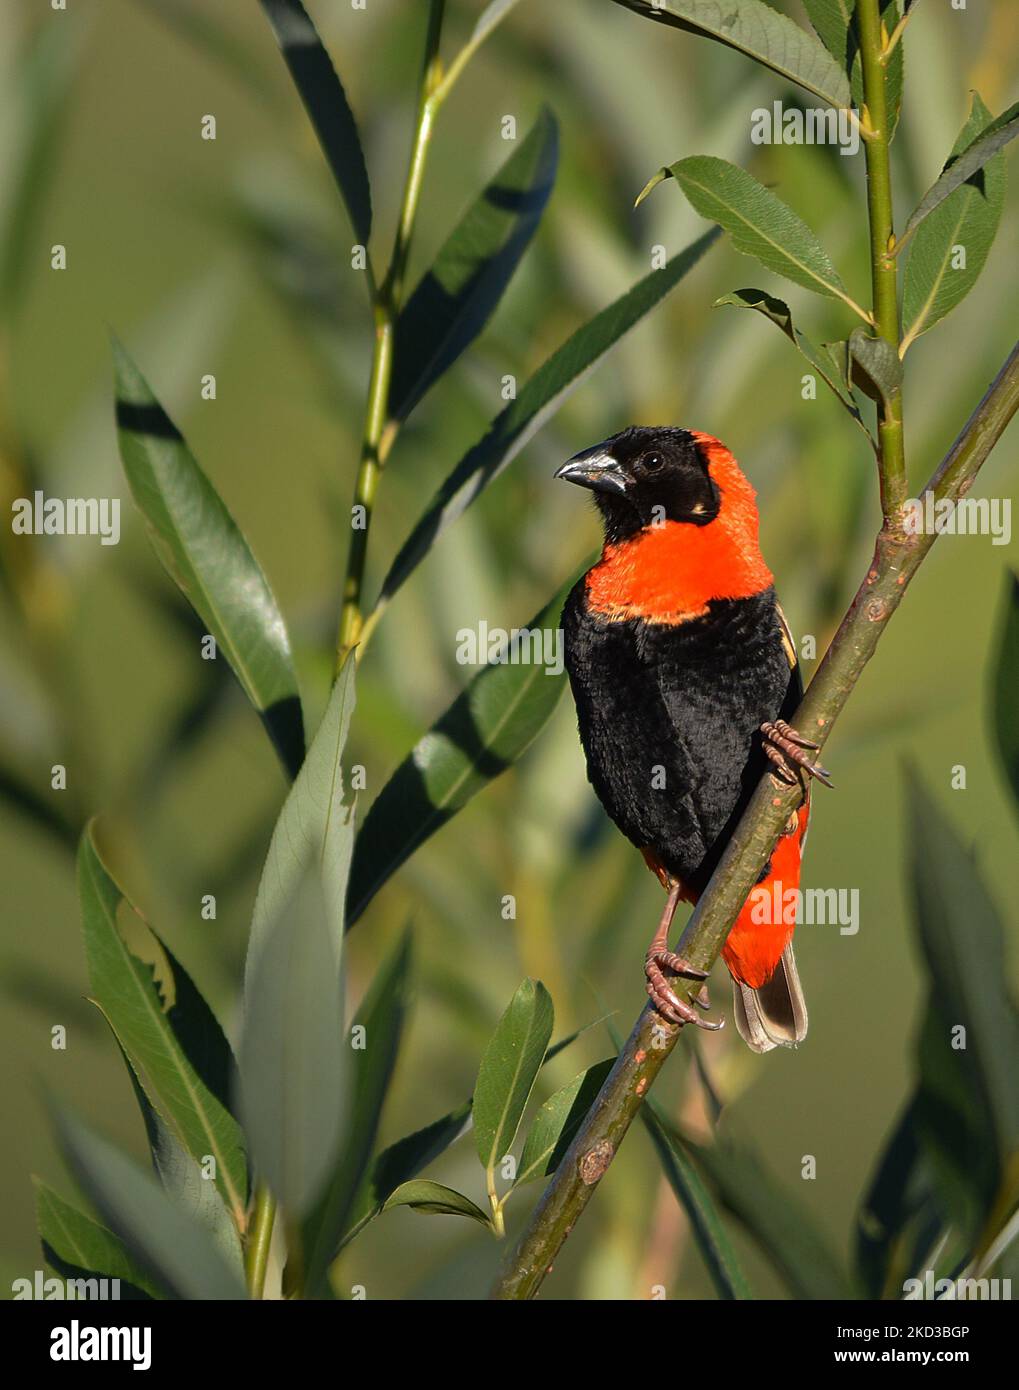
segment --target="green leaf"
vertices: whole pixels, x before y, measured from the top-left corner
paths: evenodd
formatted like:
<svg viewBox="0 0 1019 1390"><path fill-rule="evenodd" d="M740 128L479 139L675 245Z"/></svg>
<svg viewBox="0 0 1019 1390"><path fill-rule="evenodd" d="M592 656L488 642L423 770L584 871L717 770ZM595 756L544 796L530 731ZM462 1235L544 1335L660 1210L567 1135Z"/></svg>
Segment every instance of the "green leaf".
<svg viewBox="0 0 1019 1390"><path fill-rule="evenodd" d="M871 336L864 328L856 328L850 335L848 342L849 353L853 363L853 379L873 400L881 399L887 404L901 387L903 374L902 364L897 352L884 338Z"/></svg>
<svg viewBox="0 0 1019 1390"><path fill-rule="evenodd" d="M331 922L327 922L322 880L310 863L289 900L281 908L266 935L246 983L242 1042L240 1051L241 1109L255 1164L291 1220L303 1218L322 1194L328 1176L334 1167L347 1130L349 1084L339 955Z"/></svg>
<svg viewBox="0 0 1019 1390"><path fill-rule="evenodd" d="M975 863L916 776L909 776L911 886L920 941L931 982L931 1001L920 1045L922 1084L918 1118L932 1157L952 1195L957 1217L975 1235L995 1197L1019 1140L1019 1014L1008 989L1003 926Z"/></svg>
<svg viewBox="0 0 1019 1390"><path fill-rule="evenodd" d="M925 1268L930 1268L933 1253L942 1241L946 1217L934 1173L919 1132L919 1105L914 1097L893 1130L861 1205L857 1220L855 1255L857 1274L866 1297L873 1299L901 1297L905 1280Z"/></svg>
<svg viewBox="0 0 1019 1390"><path fill-rule="evenodd" d="M739 51L836 107L848 106L850 102L849 82L840 66L813 34L759 0L677 0L615 0L619 4L650 19L714 40Z"/></svg>
<svg viewBox="0 0 1019 1390"><path fill-rule="evenodd" d="M1006 177L1005 155L999 152L951 193L918 228L907 260L903 292L903 355L913 340L946 316L972 289L986 261L998 229L1004 204ZM953 148L945 171L978 139L991 123L990 113L974 91L969 116ZM956 247L964 247L966 266L955 269L952 263Z"/></svg>
<svg viewBox="0 0 1019 1390"><path fill-rule="evenodd" d="M89 827L83 835L78 858L78 885L91 989L137 1074L143 1090L186 1150L200 1162L207 1154L215 1160L216 1184L238 1226L242 1225L247 1198L247 1172L243 1135L227 1106L234 1062L222 1030L187 974L133 907L104 867Z"/></svg>
<svg viewBox="0 0 1019 1390"><path fill-rule="evenodd" d="M123 347L114 339L118 433L124 470L160 561L204 622L265 724L287 771L293 776L305 752L301 708L286 626L266 579L239 528Z"/></svg>
<svg viewBox="0 0 1019 1390"><path fill-rule="evenodd" d="M564 686L564 673L548 673L543 665L526 662L485 665L426 735L417 743L373 802L355 843L347 907L347 926L353 925L377 891L406 860L480 790L521 756L552 714ZM572 579L528 625L531 631L558 631L560 611Z"/></svg>
<svg viewBox="0 0 1019 1390"><path fill-rule="evenodd" d="M746 171L713 156L690 156L660 170L649 182L638 198L638 203L663 179L674 177L697 212L729 231L735 249L760 261L768 269L820 295L840 299L851 304L844 285L827 254L808 226L784 203Z"/></svg>
<svg viewBox="0 0 1019 1390"><path fill-rule="evenodd" d="M465 1134L472 1126L472 1101L468 1101L422 1129L395 1142L377 1156L363 1182L338 1248L345 1246L381 1211L386 1199L403 1183L416 1176L425 1167ZM575 1031L548 1048L543 1061L544 1066L597 1023L591 1023Z"/></svg>
<svg viewBox="0 0 1019 1390"><path fill-rule="evenodd" d="M406 931L389 960L380 969L354 1021L354 1032L364 1045L351 1050L348 1062L353 1093L347 1141L321 1201L306 1223L304 1246L308 1288L312 1290L324 1279L350 1221L374 1147L382 1111L398 1053L410 984L411 958L411 935Z"/></svg>
<svg viewBox="0 0 1019 1390"><path fill-rule="evenodd" d="M856 29L853 23L856 0L802 0L810 21L827 49L837 59L841 69L849 75L852 103L857 110L862 110L864 102L862 63ZM886 97L892 116L892 135L897 123L902 96L904 61L903 43L899 40L885 69ZM900 18L897 0L881 0L880 7L881 18L887 32L891 34Z"/></svg>
<svg viewBox="0 0 1019 1390"><path fill-rule="evenodd" d="M541 983L525 978L502 1017L485 1051L475 1087L473 1102L474 1128L478 1154L485 1169L492 1169L509 1152L550 1040L554 1018L552 999Z"/></svg>
<svg viewBox="0 0 1019 1390"><path fill-rule="evenodd" d="M471 1102L469 1101L431 1124L401 1139L382 1151L373 1162L351 1210L347 1227L338 1244L337 1250L342 1249L383 1209L386 1201L398 1187L415 1176L471 1128Z"/></svg>
<svg viewBox="0 0 1019 1390"><path fill-rule="evenodd" d="M177 1139L170 1125L153 1105L146 1093L139 1074L110 1019L97 1002L93 1000L109 1026L123 1058L144 1123L154 1170L167 1194L188 1212L209 1232L227 1263L242 1276L243 1258L238 1229L212 1177L206 1178L198 1163Z"/></svg>
<svg viewBox="0 0 1019 1390"><path fill-rule="evenodd" d="M966 182L1019 133L1019 102L985 126L981 136L966 147L965 151L949 162L944 171L918 205L906 225L895 249L897 255L912 237L923 221L957 189Z"/></svg>
<svg viewBox="0 0 1019 1390"><path fill-rule="evenodd" d="M366 245L371 235L372 209L369 181L355 118L337 73L312 21L300 0L260 0L345 204L358 241Z"/></svg>
<svg viewBox="0 0 1019 1390"><path fill-rule="evenodd" d="M207 1301L246 1298L244 1285L223 1258L207 1231L189 1214L169 1199L156 1180L107 1141L92 1131L65 1108L53 1110L60 1145L75 1176L108 1225L156 1282L177 1298Z"/></svg>
<svg viewBox="0 0 1019 1390"><path fill-rule="evenodd" d="M724 1138L704 1147L681 1134L676 1136L707 1179L716 1199L739 1220L786 1282L795 1296L804 1300L847 1299L853 1295L843 1269L801 1202L793 1199L766 1170L758 1155L749 1147ZM674 1127L666 1125L667 1133Z"/></svg>
<svg viewBox="0 0 1019 1390"><path fill-rule="evenodd" d="M754 1294L738 1261L719 1213L706 1186L679 1136L667 1126L662 1112L652 1099L648 1097L641 1109L641 1117L649 1133L666 1177L679 1203L689 1219L697 1244L719 1297L730 1300L750 1300Z"/></svg>
<svg viewBox="0 0 1019 1390"><path fill-rule="evenodd" d="M103 1277L116 1279L143 1295L158 1299L164 1296L161 1288L138 1262L134 1260L122 1241L108 1229L66 1201L40 1179L33 1176L37 1225L46 1261L65 1278ZM122 1287L121 1298L130 1297Z"/></svg>
<svg viewBox="0 0 1019 1390"><path fill-rule="evenodd" d="M384 1206L385 1210L400 1206L408 1206L417 1211L426 1214L444 1214L464 1216L476 1221L490 1229L492 1224L485 1212L466 1196L442 1184L433 1181L419 1179L403 1184L389 1197Z"/></svg>
<svg viewBox="0 0 1019 1390"><path fill-rule="evenodd" d="M645 316L691 269L719 234L713 229L658 270L653 271L579 329L547 359L500 414L490 424L486 433L466 454L446 480L399 551L383 583L379 604L386 604L423 559L439 536L467 509L485 487L502 472L561 405L566 396L585 378L623 335Z"/></svg>
<svg viewBox="0 0 1019 1390"><path fill-rule="evenodd" d="M757 289L746 288L732 292L717 299L712 307L731 306L753 309L772 322L785 334L811 366L818 373L852 417L873 446L874 442L843 374L832 362L830 354L826 355L794 324L790 308L785 302Z"/></svg>
<svg viewBox="0 0 1019 1390"><path fill-rule="evenodd" d="M524 1144L514 1186L518 1186L554 1173L616 1060L609 1058L584 1071L550 1097L538 1110Z"/></svg>
<svg viewBox="0 0 1019 1390"><path fill-rule="evenodd" d="M341 761L355 704L355 662L349 655L335 681L321 722L274 827L256 895L245 970L246 981L250 981L272 925L293 896L309 863L316 864L322 880L327 923L338 957L343 937L344 906L353 844L354 808L345 798Z"/></svg>
<svg viewBox="0 0 1019 1390"><path fill-rule="evenodd" d="M402 422L426 392L475 339L493 312L535 233L553 187L558 155L558 132L553 114L545 107L530 133L473 205L466 212L441 249L431 269L422 278L398 318L389 414Z"/></svg>
<svg viewBox="0 0 1019 1390"><path fill-rule="evenodd" d="M992 719L994 732L1005 775L1009 783L1015 801L1019 806L1019 722L1015 717L1015 694L1019 687L1019 575L1009 572L1006 577L1006 589L1003 618L1001 622L997 661L993 680L992 701Z"/></svg>

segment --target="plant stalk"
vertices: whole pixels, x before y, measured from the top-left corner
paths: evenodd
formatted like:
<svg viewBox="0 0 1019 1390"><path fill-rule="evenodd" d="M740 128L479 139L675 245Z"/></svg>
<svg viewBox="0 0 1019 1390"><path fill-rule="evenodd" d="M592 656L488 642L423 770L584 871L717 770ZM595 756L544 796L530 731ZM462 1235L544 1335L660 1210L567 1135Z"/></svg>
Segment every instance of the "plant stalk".
<svg viewBox="0 0 1019 1390"><path fill-rule="evenodd" d="M886 69L882 58L884 46L879 0L858 0L856 11L863 80L866 119L871 135L864 143L870 240L873 317L878 333L898 353L900 341L897 266L890 249L895 245L889 144L891 128L886 89ZM883 398L878 407L880 493L885 526L899 528L907 488L904 448L902 391L899 387L886 403Z"/></svg>
<svg viewBox="0 0 1019 1390"><path fill-rule="evenodd" d="M439 49L446 0L431 0L414 135L391 259L384 281L372 294L375 331L370 378L351 518L351 537L344 583L335 665L337 673L347 653L358 644L362 626L362 594L369 536L379 478L396 432L387 426L396 324L402 302L408 257L423 184L424 171L438 105L435 98L442 76Z"/></svg>
<svg viewBox="0 0 1019 1390"><path fill-rule="evenodd" d="M253 1299L263 1299L266 1275L276 1210L276 1203L267 1186L263 1183L256 1187L254 1211L245 1246L245 1272L249 1295Z"/></svg>
<svg viewBox="0 0 1019 1390"><path fill-rule="evenodd" d="M533 1298L613 1158L681 1030L665 1022L649 1005L644 1009L615 1064L535 1210L522 1237L492 1291L492 1298L509 1300ZM823 745L912 578L936 538L935 534L912 534L886 523L878 534L873 561L794 717L795 725ZM772 851L780 832L802 793L765 774L683 933L678 952L705 972L712 968L734 921ZM937 500L958 500L969 490L979 470L1019 406L1019 342L927 485ZM692 998L698 987L677 983Z"/></svg>

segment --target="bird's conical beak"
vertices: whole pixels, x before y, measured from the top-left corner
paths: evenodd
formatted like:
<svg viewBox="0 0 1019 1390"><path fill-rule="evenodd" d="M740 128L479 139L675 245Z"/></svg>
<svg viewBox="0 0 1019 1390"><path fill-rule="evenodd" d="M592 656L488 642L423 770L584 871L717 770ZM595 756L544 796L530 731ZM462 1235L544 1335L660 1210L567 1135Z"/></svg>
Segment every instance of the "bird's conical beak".
<svg viewBox="0 0 1019 1390"><path fill-rule="evenodd" d="M554 476L595 491L623 493L626 487L626 477L620 463L600 444L577 454L559 468Z"/></svg>

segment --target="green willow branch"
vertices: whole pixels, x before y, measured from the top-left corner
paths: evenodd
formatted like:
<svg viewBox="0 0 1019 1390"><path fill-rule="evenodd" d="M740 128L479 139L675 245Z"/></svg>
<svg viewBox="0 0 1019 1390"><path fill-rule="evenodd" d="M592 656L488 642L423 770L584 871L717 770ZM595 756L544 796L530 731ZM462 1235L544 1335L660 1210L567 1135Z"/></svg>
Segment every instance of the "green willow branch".
<svg viewBox="0 0 1019 1390"><path fill-rule="evenodd" d="M642 1013L604 1085L532 1215L528 1227L491 1293L494 1299L533 1298L613 1158L651 1085L675 1044L680 1030L666 1023L648 1005ZM796 726L823 745L915 573L934 542L935 534L909 534L886 523L878 535L873 561L793 719ZM688 924L677 950L696 968L711 969L736 918L802 793L766 775L759 785ZM1018 343L927 486L937 500L957 501L967 493L981 467L1019 406L1019 347Z"/></svg>
<svg viewBox="0 0 1019 1390"><path fill-rule="evenodd" d="M354 506L363 509L360 526L352 529L343 593L335 665L337 673L347 653L370 635L363 618L362 595L370 529L379 480L400 425L388 415L396 327L404 296L407 264L423 183L427 157L438 114L468 62L505 16L509 7L483 26L478 27L444 72L439 50L446 0L431 0L412 148L389 268L381 285L377 289L369 261L369 285L376 329L359 464L354 493Z"/></svg>
<svg viewBox="0 0 1019 1390"><path fill-rule="evenodd" d="M276 1203L265 1184L260 1184L256 1190L254 1210L245 1245L245 1273L249 1294L252 1299L263 1299L264 1289L276 1209Z"/></svg>
<svg viewBox="0 0 1019 1390"><path fill-rule="evenodd" d="M898 353L900 343L897 266L890 252L894 242L894 231L889 144L891 125L887 102L884 45L879 0L859 0L856 9L864 90L866 133L864 144L866 165L872 284L873 318L879 335ZM902 393L901 388L879 403L880 483L882 510L886 525L901 525L901 511L906 498L906 474L904 450Z"/></svg>

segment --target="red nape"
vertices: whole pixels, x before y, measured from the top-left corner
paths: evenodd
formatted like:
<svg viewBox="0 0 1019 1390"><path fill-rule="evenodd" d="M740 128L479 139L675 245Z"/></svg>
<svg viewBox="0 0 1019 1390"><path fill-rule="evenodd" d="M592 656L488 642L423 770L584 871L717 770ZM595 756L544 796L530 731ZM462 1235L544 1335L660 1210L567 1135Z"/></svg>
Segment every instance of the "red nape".
<svg viewBox="0 0 1019 1390"><path fill-rule="evenodd" d="M790 901L785 895L799 888L803 842L809 816L809 801L797 811L798 827L793 834L781 836L773 853L769 875L752 892L731 930L722 953L726 965L735 979L754 988L760 988L770 979L795 930L795 921L791 905L785 912L775 912L776 904L781 908Z"/></svg>
<svg viewBox="0 0 1019 1390"><path fill-rule="evenodd" d="M680 623L704 614L711 599L747 599L772 585L773 578L760 553L758 542L758 517L754 490L729 450L711 436L692 432L708 463L710 475L719 488L721 499L719 514L705 525L671 521L647 527L631 539L604 547L602 561L588 572L586 584L589 608L612 619L642 618L655 623Z"/></svg>

